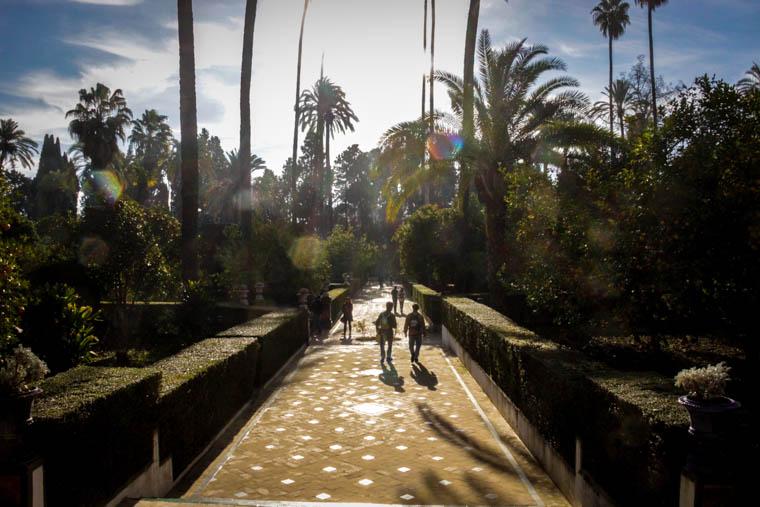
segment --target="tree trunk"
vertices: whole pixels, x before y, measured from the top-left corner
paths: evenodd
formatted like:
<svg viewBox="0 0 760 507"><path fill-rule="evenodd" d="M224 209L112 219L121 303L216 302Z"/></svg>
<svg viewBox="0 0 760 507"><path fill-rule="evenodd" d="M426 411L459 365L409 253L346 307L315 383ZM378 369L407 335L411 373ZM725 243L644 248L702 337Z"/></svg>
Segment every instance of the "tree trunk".
<svg viewBox="0 0 760 507"><path fill-rule="evenodd" d="M198 210L198 155L197 116L195 82L194 44L192 0L178 0L179 71L180 79L180 102L182 209L181 240L183 281L198 279L197 236Z"/></svg>
<svg viewBox="0 0 760 507"><path fill-rule="evenodd" d="M421 98L422 96L421 105L421 120L424 121L425 112L426 92L426 82L425 75L423 72L422 79L422 89Z"/></svg>
<svg viewBox="0 0 760 507"><path fill-rule="evenodd" d="M298 130L299 126L300 108L299 104L302 57L303 33L304 33L305 19L310 0L304 0L304 7L301 20L298 48L297 70L296 83L296 92L294 110L295 117L294 122L294 130L292 150L292 171L290 185L291 196L292 200L291 219L292 224L296 224L297 172Z"/></svg>
<svg viewBox="0 0 760 507"><path fill-rule="evenodd" d="M653 25L652 14L653 10L650 4L648 8L648 19L649 41L650 70L650 74L652 95L653 118L655 131L658 126L658 117L656 93L656 86L654 66L653 39Z"/></svg>
<svg viewBox="0 0 760 507"><path fill-rule="evenodd" d="M435 4L435 0L430 0L431 29L430 40L431 62L430 66L429 83L429 134L431 141L434 134L434 123L435 119L434 114L434 70L435 44L435 29L436 23ZM423 185L424 189L424 205L430 204L431 183L428 177ZM433 158L429 156L428 161L428 171L432 171Z"/></svg>
<svg viewBox="0 0 760 507"><path fill-rule="evenodd" d="M487 267L488 273L488 286L492 297L497 297L502 291L498 277L498 273L501 266L507 259L508 249L505 235L506 233L506 219L504 205L499 199L495 198L485 198L486 224Z"/></svg>
<svg viewBox="0 0 760 507"><path fill-rule="evenodd" d="M251 173L250 169L251 153L251 102L250 98L252 69L254 31L257 5L257 0L247 0L245 12L240 93L240 128L239 167L237 201L239 208L239 214L241 231L247 244L249 245L252 235Z"/></svg>
<svg viewBox="0 0 760 507"><path fill-rule="evenodd" d="M621 138L625 139L624 124L624 111L622 108L618 108L617 112L618 116Z"/></svg>
<svg viewBox="0 0 760 507"><path fill-rule="evenodd" d="M326 229L327 233L333 229L333 203L332 180L332 175L330 155L330 138L331 126L326 124L325 133L325 164L326 166L325 171L327 191L327 204L328 208L327 219L327 227Z"/></svg>
<svg viewBox="0 0 760 507"><path fill-rule="evenodd" d="M477 33L479 14L480 0L470 0L467 25L465 46L463 80L464 87L463 94L463 100L462 123L465 149L471 148L474 138L474 89L474 77L475 51L477 40ZM461 159L460 163L459 192L459 202L462 213L466 216L469 208L469 200L471 176L470 172L469 161Z"/></svg>
<svg viewBox="0 0 760 507"><path fill-rule="evenodd" d="M609 113L610 131L613 136L614 134L613 106L612 90L613 76L613 61L612 42L612 38L613 37L609 36L609 85L608 89L609 103Z"/></svg>

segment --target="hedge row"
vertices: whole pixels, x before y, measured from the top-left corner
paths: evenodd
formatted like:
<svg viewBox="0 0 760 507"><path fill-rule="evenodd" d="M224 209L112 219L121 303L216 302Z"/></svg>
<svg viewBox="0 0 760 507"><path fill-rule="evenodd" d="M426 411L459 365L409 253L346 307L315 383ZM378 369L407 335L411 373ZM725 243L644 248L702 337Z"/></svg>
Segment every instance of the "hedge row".
<svg viewBox="0 0 760 507"><path fill-rule="evenodd" d="M342 314L342 308L345 301L351 294L349 288L341 287L329 291L328 294L330 298L330 310L331 322L335 323Z"/></svg>
<svg viewBox="0 0 760 507"><path fill-rule="evenodd" d="M434 329L440 329L442 321L442 297L440 292L437 292L421 284L411 284L411 299L420 306L420 310L431 322Z"/></svg>
<svg viewBox="0 0 760 507"><path fill-rule="evenodd" d="M159 427L160 458L172 457L175 478L185 468L251 397L255 388L270 378L307 340L306 314L295 309L265 315L195 344L147 368L78 367L50 378L41 383L43 394L35 404L31 441L45 461L45 492L48 505L104 505L152 462L152 432Z"/></svg>
<svg viewBox="0 0 760 507"><path fill-rule="evenodd" d="M465 298L446 298L443 304L443 324L464 348L570 465L574 464L576 436L582 440L583 468L619 505L677 505L680 471L684 463L688 422L687 414L677 404L672 380L653 373L643 372L621 372L589 359L579 352L566 349L519 326L493 309Z"/></svg>
<svg viewBox="0 0 760 507"><path fill-rule="evenodd" d="M159 393L161 374L153 369L87 367L83 365L43 381L40 386L44 392L34 405L35 424L31 426L31 444L44 459L46 504L51 505L67 505L88 506L103 505L124 487L129 480L144 469L152 461L152 436L157 420L156 405Z"/></svg>
<svg viewBox="0 0 760 507"><path fill-rule="evenodd" d="M267 382L308 340L307 314L303 311L292 309L273 312L243 324L231 328L217 335L217 337L232 337L257 338L260 346L257 368L256 386L260 386Z"/></svg>
<svg viewBox="0 0 760 507"><path fill-rule="evenodd" d="M160 455L162 460L171 456L174 478L179 475L206 446L231 418L251 397L254 388L259 344L256 338L210 338L193 345L170 357L158 362L155 366L163 375L158 403L159 412Z"/></svg>

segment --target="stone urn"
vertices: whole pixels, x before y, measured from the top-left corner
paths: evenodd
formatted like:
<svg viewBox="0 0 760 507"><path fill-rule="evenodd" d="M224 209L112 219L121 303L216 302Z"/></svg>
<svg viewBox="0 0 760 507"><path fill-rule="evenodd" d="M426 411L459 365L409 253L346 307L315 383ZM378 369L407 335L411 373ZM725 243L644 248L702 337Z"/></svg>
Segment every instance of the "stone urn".
<svg viewBox="0 0 760 507"><path fill-rule="evenodd" d="M246 285L235 285L231 290L230 293L232 300L240 304L248 306L249 304L249 290Z"/></svg>
<svg viewBox="0 0 760 507"><path fill-rule="evenodd" d="M343 274L343 278L344 284L348 287L350 287L352 279L352 278L351 274L347 273L345 273Z"/></svg>
<svg viewBox="0 0 760 507"><path fill-rule="evenodd" d="M263 282L258 282L254 284L255 298L255 300L254 298L255 303L263 303L264 301L264 296L263 296L265 285Z"/></svg>
<svg viewBox="0 0 760 507"><path fill-rule="evenodd" d="M741 404L737 401L724 396L706 400L698 399L687 396L680 396L677 401L688 411L690 418L690 422L689 433L695 436L702 437L718 436L725 428L727 416L732 412L740 408Z"/></svg>
<svg viewBox="0 0 760 507"><path fill-rule="evenodd" d="M13 395L0 395L0 430L0 463L11 459L22 446L24 433L27 427L33 423L32 412L34 400L42 394L42 389L36 388L30 391Z"/></svg>

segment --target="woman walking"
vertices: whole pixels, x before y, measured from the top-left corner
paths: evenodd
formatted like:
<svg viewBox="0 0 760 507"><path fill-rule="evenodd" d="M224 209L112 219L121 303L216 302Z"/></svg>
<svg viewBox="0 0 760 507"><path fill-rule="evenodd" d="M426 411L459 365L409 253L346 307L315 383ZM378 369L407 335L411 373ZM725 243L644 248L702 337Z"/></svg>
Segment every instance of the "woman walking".
<svg viewBox="0 0 760 507"><path fill-rule="evenodd" d="M350 340L352 336L353 307L352 299L348 296L343 304L342 309L343 316L340 318L343 323L343 339L346 340L346 332L348 329L348 339Z"/></svg>

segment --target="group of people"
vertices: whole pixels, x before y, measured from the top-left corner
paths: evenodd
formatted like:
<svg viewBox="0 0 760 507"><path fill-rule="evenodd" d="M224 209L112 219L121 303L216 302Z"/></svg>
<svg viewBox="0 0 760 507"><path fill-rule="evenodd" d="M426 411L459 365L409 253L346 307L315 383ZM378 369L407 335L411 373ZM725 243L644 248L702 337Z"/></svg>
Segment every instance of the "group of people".
<svg viewBox="0 0 760 507"><path fill-rule="evenodd" d="M404 316L404 307L406 295L403 287L394 286L391 292L392 301L386 302L386 308L374 322L380 346L380 362L392 363L392 345L398 326L396 317L400 306L400 314ZM423 339L426 335L427 331L423 315L419 311L419 304L412 304L412 313L405 316L403 330L404 336L408 338L410 355L412 363L419 363L419 355ZM318 296L309 296L307 304L311 317L312 335L320 336L323 330L328 330L331 324L330 307L331 301L327 292L323 290ZM353 302L348 296L342 305L343 340L352 338Z"/></svg>
<svg viewBox="0 0 760 507"><path fill-rule="evenodd" d="M398 325L397 323L395 307L396 299L392 302L387 302L385 311L380 314L375 322L380 344L380 360L381 364L387 360L389 364L393 361L392 354L392 348L393 342ZM406 316L403 329L404 336L408 338L411 362L415 363L419 363L419 355L423 338L426 334L426 329L424 317L419 312L419 304L413 304L412 309L412 313Z"/></svg>
<svg viewBox="0 0 760 507"><path fill-rule="evenodd" d="M331 323L331 316L330 312L331 300L327 291L323 290L317 295L309 294L307 297L307 307L309 311L310 321L310 330L311 336L320 336L322 332L330 329Z"/></svg>

